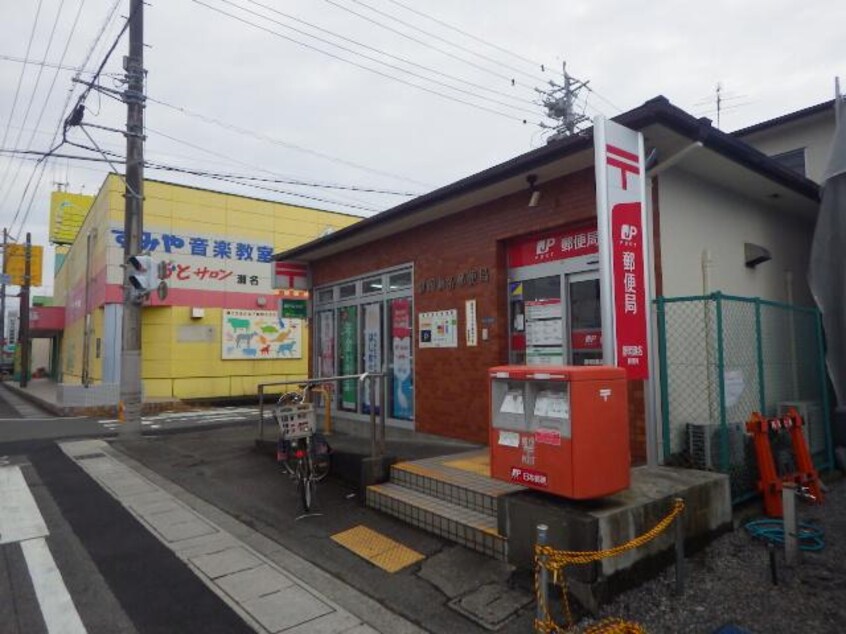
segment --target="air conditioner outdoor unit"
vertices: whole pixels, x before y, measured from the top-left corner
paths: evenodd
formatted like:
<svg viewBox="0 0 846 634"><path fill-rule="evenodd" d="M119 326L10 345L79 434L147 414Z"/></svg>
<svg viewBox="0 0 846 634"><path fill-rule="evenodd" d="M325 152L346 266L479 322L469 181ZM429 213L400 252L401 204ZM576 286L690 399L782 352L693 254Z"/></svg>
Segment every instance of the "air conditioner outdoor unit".
<svg viewBox="0 0 846 634"><path fill-rule="evenodd" d="M778 412L779 416L786 414L789 407L795 408L805 423L803 430L811 455L825 452L826 447L825 426L821 404L817 401L783 401L778 403Z"/></svg>
<svg viewBox="0 0 846 634"><path fill-rule="evenodd" d="M688 449L693 468L704 470L721 470L722 460L722 436L721 423L688 423L687 430ZM745 447L747 440L747 436L744 423L727 423L728 449L728 467L744 464L745 459Z"/></svg>

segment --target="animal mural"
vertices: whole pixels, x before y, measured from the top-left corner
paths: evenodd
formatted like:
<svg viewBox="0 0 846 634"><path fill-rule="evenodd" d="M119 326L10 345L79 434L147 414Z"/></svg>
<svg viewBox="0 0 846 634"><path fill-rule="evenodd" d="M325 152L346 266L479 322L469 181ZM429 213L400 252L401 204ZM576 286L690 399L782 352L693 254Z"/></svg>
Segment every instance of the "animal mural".
<svg viewBox="0 0 846 634"><path fill-rule="evenodd" d="M277 354L284 357L290 356L292 353L296 342L289 342L283 343L278 345L277 350Z"/></svg>
<svg viewBox="0 0 846 634"><path fill-rule="evenodd" d="M247 349L250 345L251 339L258 334L255 332L250 333L243 333L235 335L236 348L239 348L242 341L246 343Z"/></svg>
<svg viewBox="0 0 846 634"><path fill-rule="evenodd" d="M230 317L227 320L231 326L233 331L237 332L240 328L246 331L250 328L251 323L249 319L234 318Z"/></svg>
<svg viewBox="0 0 846 634"><path fill-rule="evenodd" d="M258 310L224 309L222 313L222 338L221 355L224 360L247 359L303 359L303 333L305 329L302 320L290 319L280 320L276 311Z"/></svg>

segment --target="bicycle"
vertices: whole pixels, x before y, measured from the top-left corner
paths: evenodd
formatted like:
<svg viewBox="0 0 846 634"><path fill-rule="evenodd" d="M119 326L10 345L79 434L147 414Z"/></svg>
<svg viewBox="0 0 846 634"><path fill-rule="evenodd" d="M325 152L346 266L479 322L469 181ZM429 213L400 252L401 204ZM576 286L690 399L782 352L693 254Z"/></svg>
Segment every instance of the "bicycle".
<svg viewBox="0 0 846 634"><path fill-rule="evenodd" d="M280 436L277 445L277 462L282 465L290 477L296 481L301 502L306 513L310 511L316 492L316 484L326 478L330 470L331 456L331 449L323 436L316 431L316 417L312 404L304 401L306 394L302 392L290 392L280 396L274 409L274 415L280 428Z"/></svg>

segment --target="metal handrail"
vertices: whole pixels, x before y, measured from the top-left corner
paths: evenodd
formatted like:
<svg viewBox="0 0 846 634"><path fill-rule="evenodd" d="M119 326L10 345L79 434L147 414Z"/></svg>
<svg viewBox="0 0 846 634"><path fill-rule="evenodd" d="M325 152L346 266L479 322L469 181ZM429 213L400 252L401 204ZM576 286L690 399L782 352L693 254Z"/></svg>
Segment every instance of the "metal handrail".
<svg viewBox="0 0 846 634"><path fill-rule="evenodd" d="M335 376L264 383L258 385L259 411L258 441L264 440L264 396L268 387L295 385L303 389L307 389L312 386L347 380L357 380L361 386L365 381L369 381L369 390L371 437L371 457L376 459L385 455L385 438L386 396L385 383L382 384L380 403L380 424L377 432L375 408L377 379L387 377L385 372L365 372L360 374L344 375Z"/></svg>

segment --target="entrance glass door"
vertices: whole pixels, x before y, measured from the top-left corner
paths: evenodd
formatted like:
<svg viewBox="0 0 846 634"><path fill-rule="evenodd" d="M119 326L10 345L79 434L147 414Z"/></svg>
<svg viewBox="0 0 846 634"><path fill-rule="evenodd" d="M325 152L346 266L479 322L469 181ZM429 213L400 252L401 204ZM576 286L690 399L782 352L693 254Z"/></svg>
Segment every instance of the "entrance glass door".
<svg viewBox="0 0 846 634"><path fill-rule="evenodd" d="M511 362L533 365L560 364L564 363L563 337L563 310L561 280L561 275L551 275L511 283L509 288L511 308Z"/></svg>
<svg viewBox="0 0 846 634"><path fill-rule="evenodd" d="M570 345L570 357L569 362L573 365L600 365L603 361L602 350L600 294L598 272L588 272L567 275L568 302Z"/></svg>

